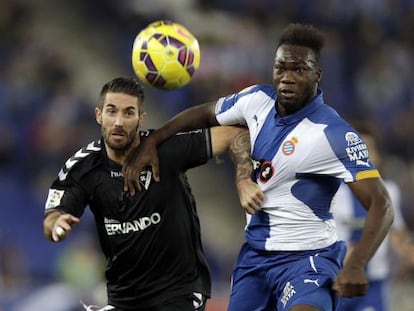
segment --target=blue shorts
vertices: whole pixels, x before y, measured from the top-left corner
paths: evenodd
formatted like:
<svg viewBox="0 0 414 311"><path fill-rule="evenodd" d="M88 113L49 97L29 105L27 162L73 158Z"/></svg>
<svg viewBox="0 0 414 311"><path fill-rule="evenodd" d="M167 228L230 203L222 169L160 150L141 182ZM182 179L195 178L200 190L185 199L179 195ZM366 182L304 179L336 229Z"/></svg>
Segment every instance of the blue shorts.
<svg viewBox="0 0 414 311"><path fill-rule="evenodd" d="M246 242L242 247L233 271L231 292L228 311L251 311L255 310L266 311L278 311L287 310L296 304L307 304L315 306L324 311L332 311L337 303L337 298L331 287L332 283L341 268L346 252L346 246L344 242L340 241L326 248L310 251L277 252L273 251L259 251L251 248Z"/></svg>
<svg viewBox="0 0 414 311"><path fill-rule="evenodd" d="M365 296L349 298L340 298L340 305L337 310L340 311L361 311L366 310L385 311L389 311L389 285L387 281L383 280L376 281L370 281L368 291Z"/></svg>

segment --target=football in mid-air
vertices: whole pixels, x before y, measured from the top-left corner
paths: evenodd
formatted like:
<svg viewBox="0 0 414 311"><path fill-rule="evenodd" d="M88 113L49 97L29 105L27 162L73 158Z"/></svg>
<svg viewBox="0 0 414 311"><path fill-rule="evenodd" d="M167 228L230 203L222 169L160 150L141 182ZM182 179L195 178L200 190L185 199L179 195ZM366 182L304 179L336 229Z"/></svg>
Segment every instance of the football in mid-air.
<svg viewBox="0 0 414 311"><path fill-rule="evenodd" d="M133 44L132 53L132 61L133 69L138 78L144 83L151 86L162 89L174 89L179 88L189 83L200 64L200 50L197 38L185 27L178 23L163 20L154 22L150 24L138 33Z"/></svg>

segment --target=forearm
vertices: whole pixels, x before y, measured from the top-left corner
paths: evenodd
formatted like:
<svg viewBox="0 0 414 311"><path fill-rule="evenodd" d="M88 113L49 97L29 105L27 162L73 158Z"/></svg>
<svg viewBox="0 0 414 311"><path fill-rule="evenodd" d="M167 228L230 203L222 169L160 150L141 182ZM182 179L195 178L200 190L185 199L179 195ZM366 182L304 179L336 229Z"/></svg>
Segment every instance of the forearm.
<svg viewBox="0 0 414 311"><path fill-rule="evenodd" d="M242 206L246 213L252 214L261 209L261 206L265 198L263 193L258 184L253 181L251 177L253 166L251 156L250 138L247 130L245 130L236 135L229 147L229 152L235 167L236 184L241 206Z"/></svg>
<svg viewBox="0 0 414 311"><path fill-rule="evenodd" d="M353 250L347 259L346 264L352 267L365 267L376 251L388 233L394 217L391 205L389 201L386 201L379 207L372 206L368 211L364 228L361 238L358 243L354 244Z"/></svg>
<svg viewBox="0 0 414 311"><path fill-rule="evenodd" d="M236 182L237 182L243 179L251 179L251 176L253 168L251 159L250 155L251 151L249 133L247 130L241 132L235 136L231 143L229 148L229 152L235 167Z"/></svg>
<svg viewBox="0 0 414 311"><path fill-rule="evenodd" d="M189 108L181 112L168 121L161 127L153 132L149 137L158 145L173 135L179 132L197 129L200 128L208 128L214 126L219 125L215 117L214 108L215 110L215 103L206 103L208 104L199 105Z"/></svg>

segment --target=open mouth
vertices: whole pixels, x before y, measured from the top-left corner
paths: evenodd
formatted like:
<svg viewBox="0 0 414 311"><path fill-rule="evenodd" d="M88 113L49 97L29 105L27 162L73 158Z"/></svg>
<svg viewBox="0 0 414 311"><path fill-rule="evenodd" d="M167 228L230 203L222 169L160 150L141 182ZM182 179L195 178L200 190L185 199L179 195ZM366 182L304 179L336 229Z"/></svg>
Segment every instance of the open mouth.
<svg viewBox="0 0 414 311"><path fill-rule="evenodd" d="M109 135L115 139L121 139L125 137L126 136L124 132L113 132Z"/></svg>
<svg viewBox="0 0 414 311"><path fill-rule="evenodd" d="M287 89L280 89L279 94L284 97L286 98L290 98L295 96L296 94L293 90Z"/></svg>

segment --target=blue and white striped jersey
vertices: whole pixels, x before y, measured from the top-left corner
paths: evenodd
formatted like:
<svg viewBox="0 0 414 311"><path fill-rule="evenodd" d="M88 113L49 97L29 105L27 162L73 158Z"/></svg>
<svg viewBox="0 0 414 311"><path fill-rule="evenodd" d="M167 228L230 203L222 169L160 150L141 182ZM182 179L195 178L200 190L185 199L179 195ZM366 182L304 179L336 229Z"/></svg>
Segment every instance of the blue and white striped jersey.
<svg viewBox="0 0 414 311"><path fill-rule="evenodd" d="M317 96L308 104L294 114L282 117L276 112L275 105L277 95L273 85L254 85L235 94L219 99L216 105L216 117L219 123L223 125L242 123L248 125L252 149L252 157L255 164L255 179L264 192L266 197L262 210L247 218L246 233L247 242L254 248L262 250L276 250L290 251L319 249L330 245L337 241L337 237L334 220L330 211L332 200L342 180L349 182L366 178L379 177L379 173L369 160L366 146L361 136L330 107L324 103L322 90L318 90Z"/></svg>

